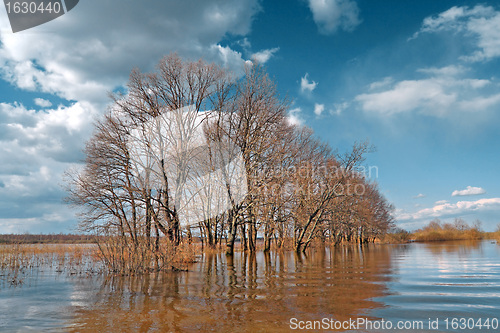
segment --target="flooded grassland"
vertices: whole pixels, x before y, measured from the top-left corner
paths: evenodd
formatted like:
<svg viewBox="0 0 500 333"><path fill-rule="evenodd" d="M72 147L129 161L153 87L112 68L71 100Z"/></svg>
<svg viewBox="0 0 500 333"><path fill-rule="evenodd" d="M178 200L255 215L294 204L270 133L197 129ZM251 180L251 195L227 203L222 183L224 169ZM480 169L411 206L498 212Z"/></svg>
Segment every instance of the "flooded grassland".
<svg viewBox="0 0 500 333"><path fill-rule="evenodd" d="M421 332L452 331L452 327L446 327L444 319L458 316L469 318L493 318L500 313L500 247L488 241L475 242L453 242L426 244L346 246L313 250L301 256L291 252L249 255L245 253L236 253L232 258L221 254L203 254L185 271L155 273L132 276L118 276L104 273L96 259L93 246L86 245L0 246L0 332L44 331L71 332L155 332L211 331L218 332L288 332L302 323L325 320L344 321L362 319L391 321L423 322L426 326L415 331ZM430 317L440 319L438 329L429 330L428 323Z"/></svg>

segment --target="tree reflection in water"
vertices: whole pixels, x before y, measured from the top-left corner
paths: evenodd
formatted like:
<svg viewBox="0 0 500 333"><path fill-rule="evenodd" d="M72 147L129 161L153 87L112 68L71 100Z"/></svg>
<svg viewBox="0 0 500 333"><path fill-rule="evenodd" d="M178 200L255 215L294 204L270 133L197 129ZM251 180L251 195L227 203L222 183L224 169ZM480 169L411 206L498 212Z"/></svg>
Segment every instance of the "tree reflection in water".
<svg viewBox="0 0 500 333"><path fill-rule="evenodd" d="M225 331L249 332L264 331L286 332L290 330L290 319L309 320L320 320L327 317L342 320L367 316L370 310L382 305L372 300L386 293L385 284L391 277L391 254L395 250L389 246L370 245L366 246L347 246L317 249L304 255L298 255L294 252L246 254L237 252L233 257L227 257L223 254L206 254L186 272L159 273L139 276L110 276L95 283L91 305L77 308L74 319L67 326L68 331L89 332L99 331L110 332L132 331L136 332ZM81 280L82 285L91 280Z"/></svg>

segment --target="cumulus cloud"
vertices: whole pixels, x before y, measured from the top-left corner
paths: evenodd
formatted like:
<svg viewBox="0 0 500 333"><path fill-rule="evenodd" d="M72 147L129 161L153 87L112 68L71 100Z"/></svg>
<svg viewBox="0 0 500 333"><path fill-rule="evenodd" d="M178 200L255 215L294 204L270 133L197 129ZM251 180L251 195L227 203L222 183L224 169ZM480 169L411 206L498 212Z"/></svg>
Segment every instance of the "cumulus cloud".
<svg viewBox="0 0 500 333"><path fill-rule="evenodd" d="M53 105L52 104L49 100L47 100L40 98L35 98L34 101L35 104L43 108L49 107Z"/></svg>
<svg viewBox="0 0 500 333"><path fill-rule="evenodd" d="M322 104L315 103L314 109L314 113L316 116L320 116L323 112L325 110L325 106L326 105Z"/></svg>
<svg viewBox="0 0 500 333"><path fill-rule="evenodd" d="M50 232L71 231L61 220L72 221L74 215L62 204L62 198L66 195L61 187L63 174L69 167L77 165L83 158L81 147L92 131L92 116L99 112L87 102L77 102L69 106L61 106L54 109L34 110L28 109L20 104L0 104L0 166L0 232Z"/></svg>
<svg viewBox="0 0 500 333"><path fill-rule="evenodd" d="M247 61L243 60L241 53L233 50L227 46L222 46L218 44L214 44L208 49L205 56L210 55L215 56L220 59L219 62L221 62L225 67L230 69L234 72L238 74L243 73L243 63L251 63L251 61Z"/></svg>
<svg viewBox="0 0 500 333"><path fill-rule="evenodd" d="M352 0L309 0L309 7L313 15L313 19L318 27L320 33L328 35L336 32L340 29L347 31L353 31L361 22L359 15L359 9L357 3Z"/></svg>
<svg viewBox="0 0 500 333"><path fill-rule="evenodd" d="M368 111L377 112L385 114L391 114L414 110L418 108L434 110L439 109L446 109L457 100L457 96L454 92L447 93L444 88L443 83L434 79L429 79L425 80L406 80L398 82L389 89L384 91L362 94L356 97L356 100L361 103L363 110Z"/></svg>
<svg viewBox="0 0 500 333"><path fill-rule="evenodd" d="M413 197L415 199L424 198L425 196L425 195L421 193Z"/></svg>
<svg viewBox="0 0 500 333"><path fill-rule="evenodd" d="M449 201L445 200L438 200L440 201L436 201L435 204L436 205L441 205L449 203Z"/></svg>
<svg viewBox="0 0 500 333"><path fill-rule="evenodd" d="M4 162L0 168L11 167L16 168L15 156L31 156L36 155L51 158L57 161L65 161L77 162L81 157L82 144L92 131L92 124L99 111L90 103L84 101L75 103L69 106L60 106L55 109L45 109L41 111L28 109L19 104L10 104L0 103L0 127L2 131L0 138L1 147L0 154L9 154L10 158L5 155L1 156ZM35 162L22 164L26 167Z"/></svg>
<svg viewBox="0 0 500 333"><path fill-rule="evenodd" d="M299 106L298 108L296 108L289 110L288 115L288 121L290 124L300 126L304 124L304 120L301 115L302 114L302 110Z"/></svg>
<svg viewBox="0 0 500 333"><path fill-rule="evenodd" d="M151 70L163 54L175 51L185 58L197 59L204 56L207 60L235 64L224 59L225 53L212 48L228 33L235 35L244 35L249 32L253 17L260 9L258 0L245 0L234 2L220 0L202 1L156 1L148 0L140 2L113 0L99 2L98 11L95 2L80 2L78 6L68 14L41 26L16 34L9 33L8 21L5 11L0 11L0 46L0 65L2 77L20 88L47 92L71 100L107 100L107 92L122 84L127 78L132 68L138 67L144 70ZM109 17L122 18L110 20Z"/></svg>
<svg viewBox="0 0 500 333"><path fill-rule="evenodd" d="M275 47L277 48L268 49L257 52L252 55L251 58L261 64L265 64L275 53L279 51L279 47Z"/></svg>
<svg viewBox="0 0 500 333"><path fill-rule="evenodd" d="M486 193L486 191L482 188L481 187L477 187L467 186L467 188L463 190L456 190L452 192L452 196L469 196L478 195Z"/></svg>
<svg viewBox="0 0 500 333"><path fill-rule="evenodd" d="M306 73L301 79L300 89L302 93L308 93L313 92L317 85L317 82L313 81L309 81L308 77L308 73Z"/></svg>
<svg viewBox="0 0 500 333"><path fill-rule="evenodd" d="M462 57L462 59L473 62L487 60L500 56L500 12L489 6L477 5L472 8L466 6L460 7L455 6L437 15L425 18L419 31L414 34L412 38L416 38L423 33L433 33L446 32L461 33L465 37L470 38L476 49L473 53Z"/></svg>
<svg viewBox="0 0 500 333"><path fill-rule="evenodd" d="M456 203L450 203L446 201L438 202L431 208L426 208L413 213L399 212L396 217L397 220L403 221L420 220L445 217L454 216L458 216L466 214L475 213L491 210L500 210L500 198L486 198L484 199L480 199L476 201L459 201Z"/></svg>
<svg viewBox="0 0 500 333"><path fill-rule="evenodd" d="M358 95L355 99L364 111L388 115L411 111L415 110L428 115L443 116L451 112L464 111L482 111L500 103L500 93L490 94L487 88L494 83L490 80L464 77L466 70L458 66L449 66L441 68L425 68L417 71L428 76L422 79L395 81L391 78L385 78L381 81L372 83L369 87L368 92Z"/></svg>

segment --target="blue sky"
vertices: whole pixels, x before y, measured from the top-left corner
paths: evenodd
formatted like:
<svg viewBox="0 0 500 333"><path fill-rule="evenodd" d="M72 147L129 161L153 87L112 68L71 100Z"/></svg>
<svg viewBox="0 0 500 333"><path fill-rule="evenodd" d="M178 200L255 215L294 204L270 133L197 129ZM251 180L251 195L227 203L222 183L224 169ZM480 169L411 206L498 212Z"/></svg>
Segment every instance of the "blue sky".
<svg viewBox="0 0 500 333"><path fill-rule="evenodd" d="M460 216L470 223L479 218L485 230L493 230L500 221L500 156L500 6L493 1L385 1L353 0L225 1L221 0L177 1L83 0L69 13L41 26L12 34L4 7L0 8L0 232L72 232L76 225L75 212L63 204L62 173L80 164L84 144L91 134L94 119L104 113L109 102L107 91L122 89L132 68L151 71L162 55L175 52L188 59L204 58L239 72L246 60L256 59L265 65L282 95L291 99L290 121L312 127L319 137L344 152L356 141L368 140L378 148L366 160L382 192L396 206L395 215L399 226L412 230L437 217L446 222Z"/></svg>

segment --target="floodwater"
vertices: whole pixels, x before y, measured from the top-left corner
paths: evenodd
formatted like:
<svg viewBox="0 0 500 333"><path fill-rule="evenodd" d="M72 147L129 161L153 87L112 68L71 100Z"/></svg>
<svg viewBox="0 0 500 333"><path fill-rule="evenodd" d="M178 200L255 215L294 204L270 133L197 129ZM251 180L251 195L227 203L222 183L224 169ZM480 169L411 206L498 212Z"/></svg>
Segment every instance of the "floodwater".
<svg viewBox="0 0 500 333"><path fill-rule="evenodd" d="M50 331L56 332L287 332L311 328L321 331L391 331L442 332L446 331L495 332L499 330L500 310L500 246L490 241L391 245L345 246L312 251L305 256L297 256L293 252L250 255L238 252L231 261L222 254L206 254L189 267L188 271L125 277L71 273L53 268L36 269L19 284L0 283L0 332Z"/></svg>

